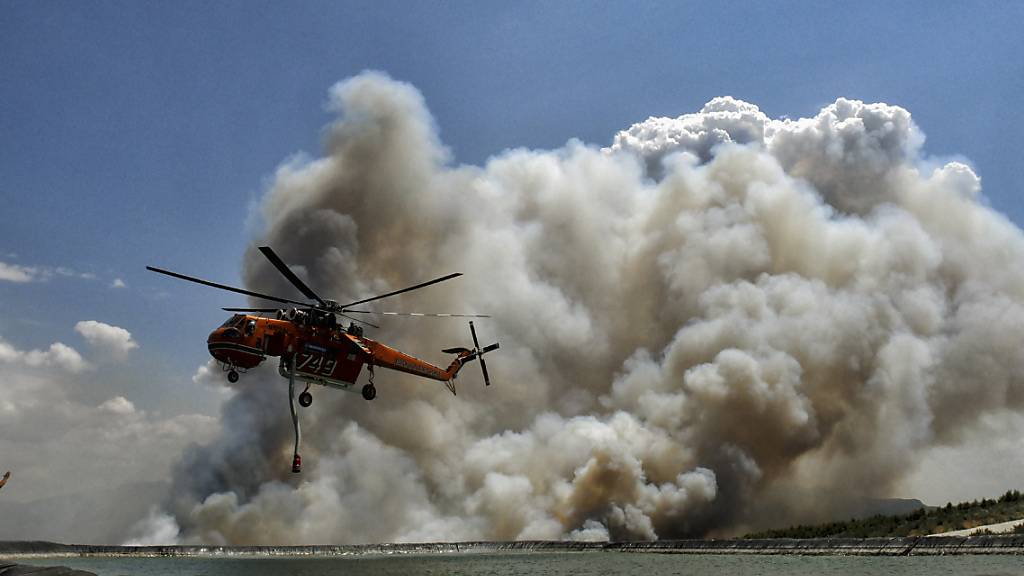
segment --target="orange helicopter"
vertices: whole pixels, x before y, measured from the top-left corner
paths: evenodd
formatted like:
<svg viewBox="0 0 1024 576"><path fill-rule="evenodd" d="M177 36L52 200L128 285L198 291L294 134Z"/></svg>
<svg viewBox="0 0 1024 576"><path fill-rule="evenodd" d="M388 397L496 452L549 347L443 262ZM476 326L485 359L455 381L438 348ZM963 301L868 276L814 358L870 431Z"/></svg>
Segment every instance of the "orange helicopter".
<svg viewBox="0 0 1024 576"><path fill-rule="evenodd" d="M302 302L225 285L150 266L148 270L184 280L271 301L299 306L288 308L223 308L236 313L210 334L207 341L209 351L227 373L228 381L238 382L239 375L263 362L269 356L280 357L278 373L289 380L289 402L295 433L292 472L301 472L299 449L301 434L295 403L295 383L297 379L306 383L306 389L297 396L300 406L309 407L314 399L308 388L313 384L351 391L365 363L370 379L360 390L364 399L373 400L377 394L373 378L377 366L443 382L452 393L456 393L454 381L462 367L473 360L479 360L485 384L491 385L483 355L499 348L499 343L480 348L473 322L469 322L474 348L448 347L442 352L456 355L447 368L439 367L364 336L360 323L379 328L370 322L354 318L348 314L372 314L427 317L461 317L488 318L484 315L425 313L377 312L349 308L418 289L461 276L454 273L399 290L342 305L322 298L297 277L269 246L258 248L275 268L311 302ZM338 322L339 315L351 321L347 328ZM274 317L261 316L272 312Z"/></svg>

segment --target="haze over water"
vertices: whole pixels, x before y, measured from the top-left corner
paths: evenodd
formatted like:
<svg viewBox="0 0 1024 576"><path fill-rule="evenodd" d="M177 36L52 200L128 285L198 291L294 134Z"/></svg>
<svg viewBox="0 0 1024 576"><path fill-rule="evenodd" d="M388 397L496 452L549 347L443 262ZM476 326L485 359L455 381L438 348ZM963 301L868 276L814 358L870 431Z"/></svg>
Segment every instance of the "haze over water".
<svg viewBox="0 0 1024 576"><path fill-rule="evenodd" d="M199 576L393 576L458 574L498 576L576 574L641 574L648 576L728 574L734 576L757 575L826 575L835 574L929 576L945 574L966 575L1024 575L1024 560L1016 556L920 556L898 557L639 554L595 552L556 554L468 554L405 556L377 556L317 558L63 558L33 559L24 563L44 565L62 565L93 572L100 576Z"/></svg>

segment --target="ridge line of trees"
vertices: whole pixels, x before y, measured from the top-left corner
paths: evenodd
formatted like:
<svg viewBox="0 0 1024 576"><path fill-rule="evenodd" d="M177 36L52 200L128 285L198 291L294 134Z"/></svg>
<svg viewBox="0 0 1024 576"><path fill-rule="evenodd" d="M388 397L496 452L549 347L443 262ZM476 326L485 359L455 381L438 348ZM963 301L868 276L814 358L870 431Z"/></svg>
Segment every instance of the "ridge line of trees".
<svg viewBox="0 0 1024 576"><path fill-rule="evenodd" d="M921 536L970 528L1020 519L1024 519L1024 496L1019 490L1009 490L997 499L982 499L936 507L924 507L913 512L897 515L885 515L879 514L863 518L853 518L849 520L810 525L799 525L786 528L756 532L745 535L744 539L783 538L811 538L842 537L859 538L876 537ZM1024 527L1017 527L1014 533L1024 533Z"/></svg>

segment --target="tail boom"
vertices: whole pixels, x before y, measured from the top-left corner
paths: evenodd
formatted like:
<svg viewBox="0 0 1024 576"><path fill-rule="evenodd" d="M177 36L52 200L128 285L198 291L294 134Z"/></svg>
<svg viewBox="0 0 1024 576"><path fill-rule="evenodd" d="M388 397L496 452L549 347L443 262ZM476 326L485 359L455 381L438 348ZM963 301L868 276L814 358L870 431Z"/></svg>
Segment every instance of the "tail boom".
<svg viewBox="0 0 1024 576"><path fill-rule="evenodd" d="M375 342L369 346L373 365L439 381L446 382L455 376L449 374L451 368L446 370L410 355L402 352L380 343Z"/></svg>
<svg viewBox="0 0 1024 576"><path fill-rule="evenodd" d="M443 382L455 394L454 380L464 365L475 360L479 360L486 385L490 385L489 375L483 359L483 355L499 348L499 344L495 343L485 347L480 347L472 321L470 326L475 348L455 347L444 349L443 352L456 355L448 367L444 369L378 342L367 339L359 339L372 365L381 367Z"/></svg>

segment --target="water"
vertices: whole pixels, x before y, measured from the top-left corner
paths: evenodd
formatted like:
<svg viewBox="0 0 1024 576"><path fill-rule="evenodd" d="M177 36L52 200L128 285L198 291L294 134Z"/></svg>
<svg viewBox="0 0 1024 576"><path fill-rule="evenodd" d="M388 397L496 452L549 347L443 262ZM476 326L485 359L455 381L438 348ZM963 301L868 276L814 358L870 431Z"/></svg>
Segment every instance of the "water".
<svg viewBox="0 0 1024 576"><path fill-rule="evenodd" d="M139 558L111 557L35 558L16 561L21 563L54 566L61 565L92 572L100 576L399 576L430 575L490 576L591 574L598 575L616 574L649 576L758 575L778 576L785 575L806 576L853 575L878 576L896 574L901 576L972 575L983 576L1024 575L1024 556L926 556L896 557L719 555L681 555L604 552L578 553L459 554L404 556L377 556L310 558L251 557L237 558Z"/></svg>

